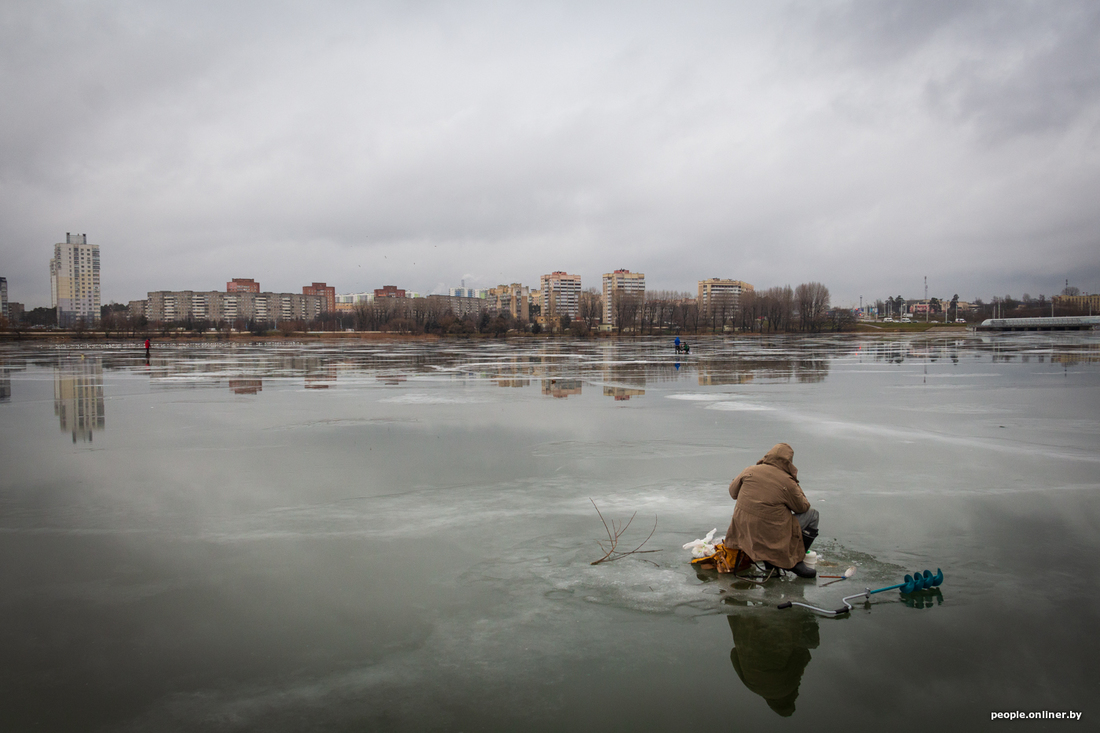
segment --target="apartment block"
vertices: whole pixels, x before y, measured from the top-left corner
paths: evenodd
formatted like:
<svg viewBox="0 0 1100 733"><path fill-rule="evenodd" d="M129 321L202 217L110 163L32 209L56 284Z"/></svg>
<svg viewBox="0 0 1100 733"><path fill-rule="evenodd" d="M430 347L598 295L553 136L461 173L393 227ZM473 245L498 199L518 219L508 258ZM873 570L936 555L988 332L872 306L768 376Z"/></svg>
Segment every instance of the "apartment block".
<svg viewBox="0 0 1100 733"><path fill-rule="evenodd" d="M241 292L261 293L260 284L251 278L234 278L226 285L226 292L232 293Z"/></svg>
<svg viewBox="0 0 1100 733"><path fill-rule="evenodd" d="M480 298L484 299L489 297L489 289L478 289L472 288L460 287L458 288L448 288L448 295L454 297L459 297Z"/></svg>
<svg viewBox="0 0 1100 733"><path fill-rule="evenodd" d="M518 283L507 285L502 285L489 289L487 299L489 308L499 312L508 311L515 319L529 320L529 308L530 294L528 288Z"/></svg>
<svg viewBox="0 0 1100 733"><path fill-rule="evenodd" d="M381 288L374 290L374 298L406 298L406 291L403 289L399 289L395 286L391 285L386 285Z"/></svg>
<svg viewBox="0 0 1100 733"><path fill-rule="evenodd" d="M354 312L358 306L374 303L374 294L370 292L357 293L337 294L335 297L335 311L346 313Z"/></svg>
<svg viewBox="0 0 1100 733"><path fill-rule="evenodd" d="M434 309L438 312L444 312L449 310L456 316L460 318L467 315L477 316L487 307L488 303L486 299L474 297L466 297L443 295L428 295L425 299L429 307Z"/></svg>
<svg viewBox="0 0 1100 733"><path fill-rule="evenodd" d="M739 304L742 293L754 291L752 285L738 280L712 278L698 281L698 303L703 313L709 313L715 308L725 307L735 309Z"/></svg>
<svg viewBox="0 0 1100 733"><path fill-rule="evenodd" d="M293 320L312 320L321 314L325 305L323 296L291 293L256 293L248 291L229 292L213 291L150 291L144 310L149 321L156 322L184 321L188 319L233 322L240 319L262 322Z"/></svg>
<svg viewBox="0 0 1100 733"><path fill-rule="evenodd" d="M336 312L336 299L335 288L324 283L313 282L310 286L303 286L303 294L319 296L323 298L323 311L330 313Z"/></svg>
<svg viewBox="0 0 1100 733"><path fill-rule="evenodd" d="M540 279L541 303L541 311L540 322L546 323L550 319L558 318L566 314L571 318L576 318L579 311L579 298L581 291L581 277L577 275L572 275L562 271L555 271L547 275L542 275Z"/></svg>
<svg viewBox="0 0 1100 733"><path fill-rule="evenodd" d="M8 286L6 278L0 276L0 316L10 319L8 301Z"/></svg>
<svg viewBox="0 0 1100 733"><path fill-rule="evenodd" d="M613 327L617 325L614 306L618 300L625 296L636 296L640 302L644 300L645 294L645 277L643 273L633 273L626 269L620 269L603 275L603 281L604 323Z"/></svg>
<svg viewBox="0 0 1100 733"><path fill-rule="evenodd" d="M51 304L56 309L58 325L62 327L70 327L79 323L91 324L98 322L101 304L100 295L100 259L99 246L87 244L86 234L67 233L65 242L54 244L54 257L50 260Z"/></svg>

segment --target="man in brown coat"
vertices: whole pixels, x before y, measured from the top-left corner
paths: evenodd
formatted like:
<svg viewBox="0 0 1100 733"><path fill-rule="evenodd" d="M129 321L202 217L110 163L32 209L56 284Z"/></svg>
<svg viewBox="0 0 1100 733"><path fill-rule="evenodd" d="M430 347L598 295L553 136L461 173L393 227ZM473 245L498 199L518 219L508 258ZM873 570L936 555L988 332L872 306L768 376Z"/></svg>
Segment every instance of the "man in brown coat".
<svg viewBox="0 0 1100 733"><path fill-rule="evenodd" d="M793 450L786 442L775 445L756 465L743 470L731 483L729 493L736 502L731 524L724 540L725 547L742 549L755 561L793 572L800 577L815 578L817 572L802 561L818 532L819 513L810 506L797 480L797 468L792 464Z"/></svg>

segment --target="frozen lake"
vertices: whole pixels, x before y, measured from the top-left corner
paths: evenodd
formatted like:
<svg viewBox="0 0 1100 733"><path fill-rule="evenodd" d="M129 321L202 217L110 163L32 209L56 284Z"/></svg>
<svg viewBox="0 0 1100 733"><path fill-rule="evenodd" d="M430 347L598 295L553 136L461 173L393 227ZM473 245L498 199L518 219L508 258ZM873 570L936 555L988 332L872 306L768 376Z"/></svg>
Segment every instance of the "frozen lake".
<svg viewBox="0 0 1100 733"><path fill-rule="evenodd" d="M142 351L87 347L0 347L0 730L703 730L974 729L997 711L1083 711L1085 722L1100 717L1100 334L700 339L680 358L667 340L411 342L199 347L156 345L148 365ZM780 440L792 444L806 496L821 513L822 574L856 565L857 578L837 584L787 579L760 589L692 570L683 544L730 523L730 479ZM942 588L906 599L891 591L837 620L774 606L787 598L837 607L843 595L899 582L905 572L944 569ZM593 567L606 537L592 500L610 521L637 517L622 539L629 550L655 529L643 553Z"/></svg>

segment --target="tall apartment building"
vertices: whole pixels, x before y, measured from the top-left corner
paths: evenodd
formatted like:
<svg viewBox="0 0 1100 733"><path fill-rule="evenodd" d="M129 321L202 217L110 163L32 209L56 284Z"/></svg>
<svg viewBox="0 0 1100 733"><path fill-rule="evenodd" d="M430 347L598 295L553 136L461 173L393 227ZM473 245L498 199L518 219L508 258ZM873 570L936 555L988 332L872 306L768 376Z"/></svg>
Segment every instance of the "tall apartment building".
<svg viewBox="0 0 1100 733"><path fill-rule="evenodd" d="M399 289L395 286L391 285L387 285L379 289L374 289L374 299L386 297L395 298L406 298L406 291L403 289Z"/></svg>
<svg viewBox="0 0 1100 733"><path fill-rule="evenodd" d="M226 291L230 293L239 292L246 292L257 293L261 292L259 283L251 278L234 278L229 282L227 282Z"/></svg>
<svg viewBox="0 0 1100 733"><path fill-rule="evenodd" d="M50 260L51 302L56 311L58 326L69 327L79 323L92 324L98 321L101 307L100 290L100 260L99 245L87 245L86 234L67 233L66 242L54 244L54 257Z"/></svg>
<svg viewBox="0 0 1100 733"><path fill-rule="evenodd" d="M617 300L625 296L637 296L640 302L644 300L645 294L645 277L643 273L633 273L625 269L620 269L603 275L604 323L612 327L617 326L614 306Z"/></svg>
<svg viewBox="0 0 1100 733"><path fill-rule="evenodd" d="M0 316L10 319L8 303L8 287L6 278L0 276Z"/></svg>
<svg viewBox="0 0 1100 733"><path fill-rule="evenodd" d="M518 283L514 283L510 285L502 285L488 289L488 306L491 310L502 311L507 311L516 319L529 320L529 288Z"/></svg>
<svg viewBox="0 0 1100 733"><path fill-rule="evenodd" d="M712 278L698 281L698 304L703 313L710 313L713 308L724 306L735 308L739 305L741 296L744 292L750 292L754 289L752 285L738 280Z"/></svg>
<svg viewBox="0 0 1100 733"><path fill-rule="evenodd" d="M541 312L540 321L545 323L550 319L566 315L572 318L576 318L579 312L579 298L581 291L581 276L568 274L562 271L555 271L550 274L541 276L540 281L541 299Z"/></svg>
<svg viewBox="0 0 1100 733"><path fill-rule="evenodd" d="M324 283L313 282L310 286L304 286L302 291L304 295L315 295L323 298L323 311L330 313L336 312L336 299L335 288Z"/></svg>

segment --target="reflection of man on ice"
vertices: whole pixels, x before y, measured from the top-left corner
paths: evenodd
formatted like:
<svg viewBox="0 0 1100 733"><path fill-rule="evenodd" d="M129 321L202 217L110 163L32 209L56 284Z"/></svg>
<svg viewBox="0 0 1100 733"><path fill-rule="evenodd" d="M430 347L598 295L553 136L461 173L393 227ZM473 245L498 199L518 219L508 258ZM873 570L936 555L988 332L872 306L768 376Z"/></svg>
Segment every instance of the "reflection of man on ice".
<svg viewBox="0 0 1100 733"><path fill-rule="evenodd" d="M731 662L738 676L748 689L764 698L769 706L781 716L788 717L794 713L801 680L811 658L810 649L816 649L820 643L817 618L809 614L777 615L734 614L728 617L735 647L731 651Z"/></svg>
<svg viewBox="0 0 1100 733"><path fill-rule="evenodd" d="M731 483L729 491L736 504L731 524L724 540L726 548L740 548L754 561L785 570L790 570L800 577L815 578L817 572L803 562L806 552L818 534L819 512L811 508L797 480L797 469L792 462L793 450L786 442L775 445L755 466L744 469Z"/></svg>

